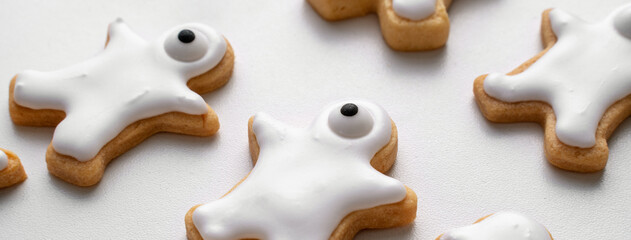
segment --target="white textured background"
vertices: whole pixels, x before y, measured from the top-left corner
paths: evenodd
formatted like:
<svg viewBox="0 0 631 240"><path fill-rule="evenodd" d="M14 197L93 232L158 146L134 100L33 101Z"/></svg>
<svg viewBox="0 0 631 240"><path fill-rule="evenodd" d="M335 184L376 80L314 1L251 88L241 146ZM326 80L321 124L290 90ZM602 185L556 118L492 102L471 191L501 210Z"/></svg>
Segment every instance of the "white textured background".
<svg viewBox="0 0 631 240"><path fill-rule="evenodd" d="M0 91L0 146L17 152L30 178L16 187L0 190L0 239L185 239L184 215L190 207L219 198L252 169L247 143L247 118L256 112L265 111L288 123L305 127L325 103L346 97L362 97L374 100L387 109L399 128L399 158L390 174L415 190L419 197L418 217L413 225L402 228L361 232L357 239L433 239L448 229L468 224L485 215L502 210L515 210L528 214L547 226L555 238L561 240L600 239L629 239L631 234L631 123L625 121L610 139L610 160L604 172L590 174L578 174L560 170L548 164L544 158L542 129L536 123L494 124L483 119L473 99L472 82L480 74L496 71L507 72L541 50L539 35L540 15L545 8L560 7L592 21L601 19L626 0L528 0L455 0L449 12L452 25L449 42L444 49L420 53L399 53L388 48L381 37L376 15L335 22L323 21L304 0L269 1L235 0L189 1L0 1L0 85L4 90ZM7 107L9 80L24 69L54 70L86 59L100 51L105 41L107 24L117 17L123 17L133 29L147 38L153 38L175 25L192 21L205 23L221 31L235 48L236 60L233 78L224 88L203 96L218 114L222 125L216 137L202 138L170 134L158 134L111 162L100 185L89 188L76 187L55 178L47 172L44 156L54 128L19 127L12 124Z"/></svg>

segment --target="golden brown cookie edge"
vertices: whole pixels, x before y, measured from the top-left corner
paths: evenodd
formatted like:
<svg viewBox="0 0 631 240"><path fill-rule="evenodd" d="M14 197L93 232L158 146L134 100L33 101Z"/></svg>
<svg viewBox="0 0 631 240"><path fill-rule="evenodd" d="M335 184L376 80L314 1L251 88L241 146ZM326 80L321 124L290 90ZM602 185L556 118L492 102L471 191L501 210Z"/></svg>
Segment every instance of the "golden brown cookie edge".
<svg viewBox="0 0 631 240"><path fill-rule="evenodd" d="M336 0L307 0L314 10L323 18L330 21L336 21L366 15L373 12L378 15L382 34L386 42L392 49L400 51L423 51L436 49L442 47L446 44L449 34L450 25L447 10L451 3L451 0L437 0L434 14L424 19L414 21L406 19L397 15L392 8L392 0L372 0L352 1L348 0L344 1Z"/></svg>
<svg viewBox="0 0 631 240"><path fill-rule="evenodd" d="M16 154L6 149L0 148L0 151L3 151L7 155L8 159L8 164L6 168L0 170L0 188L4 188L9 187L24 181L27 179L27 175L19 158Z"/></svg>
<svg viewBox="0 0 631 240"><path fill-rule="evenodd" d="M134 122L128 126L104 146L94 158L87 161L79 161L72 157L56 152L52 146L52 141L47 150L46 157L49 171L54 175L69 183L80 186L92 186L99 182L109 162L140 143L145 139L158 132L168 132L199 136L210 136L217 132L220 127L216 113L207 105L208 113L200 115L191 115L178 112L172 112ZM13 122L18 125L31 126L48 126L53 127L59 124L65 117L65 113L59 110L47 109L35 110L17 104L14 99L14 92L17 75L11 81L9 95L9 111ZM224 85L230 79L234 64L234 52L226 38L227 48L226 53L218 65L206 72L189 80L187 84L192 90L200 94L214 90ZM108 34L106 45L109 40Z"/></svg>
<svg viewBox="0 0 631 240"><path fill-rule="evenodd" d="M588 173L602 170L606 165L608 157L608 151L607 140L618 125L631 114L631 94L618 101L608 108L599 123L596 133L596 145L590 148L580 148L568 145L559 140L555 131L556 118L552 108L549 104L538 101L531 101L510 103L499 100L488 95L484 90L484 81L487 75L481 75L474 82L474 94L476 102L484 116L490 121L502 123L521 122L537 122L544 128L544 144L545 154L548 162L555 166L565 170ZM514 75L523 72L544 55L556 42L557 38L552 29L549 16L550 8L542 13L541 36L545 49L513 70L507 75Z"/></svg>
<svg viewBox="0 0 631 240"><path fill-rule="evenodd" d="M406 186L406 195L404 199L395 203L382 205L367 209L358 210L350 213L343 218L331 235L330 240L352 239L360 230L370 228L388 228L406 225L414 221L416 216L417 202L417 197L413 190ZM388 143L377 152L371 161L371 164L374 168L383 173L390 169L396 158L398 135L396 126L392 120L392 130L391 137ZM253 164L255 165L258 158L260 149L252 127L253 125L254 115L248 121L248 140ZM202 240L201 235L195 226L192 217L193 211L201 205L196 205L189 210L185 217L185 221L187 232L187 238L191 240ZM242 179L223 196L226 196L231 192L247 178L247 176Z"/></svg>

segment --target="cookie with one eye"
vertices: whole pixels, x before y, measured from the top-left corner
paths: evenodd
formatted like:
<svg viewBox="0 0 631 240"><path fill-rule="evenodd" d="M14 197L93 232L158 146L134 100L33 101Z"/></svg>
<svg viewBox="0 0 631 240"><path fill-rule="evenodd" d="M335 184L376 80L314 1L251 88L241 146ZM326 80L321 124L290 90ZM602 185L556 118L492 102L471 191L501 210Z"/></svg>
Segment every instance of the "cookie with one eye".
<svg viewBox="0 0 631 240"><path fill-rule="evenodd" d="M225 84L231 76L234 60L232 48L224 37L212 28L198 23L184 24L171 29L155 40L149 42L136 34L120 18L109 25L108 36L105 49L94 57L85 61L59 70L44 72L30 70L17 74L11 82L9 100L11 118L15 124L30 126L57 126L46 154L48 169L54 175L70 183L81 186L90 186L99 182L109 162L157 132L169 132L200 136L210 136L218 130L219 124L217 116L200 95L213 90Z"/></svg>
<svg viewBox="0 0 631 240"><path fill-rule="evenodd" d="M381 28L382 34L387 44L393 49L403 51L420 51L436 49L444 46L448 38L450 25L447 10L451 3L451 0L364 0L360 1L356 0L307 0L320 16L330 21L340 20L362 16L374 12L378 15Z"/></svg>
<svg viewBox="0 0 631 240"><path fill-rule="evenodd" d="M308 128L297 128L286 125L263 113L256 114L249 120L249 139L251 156L255 165L251 172L222 198L209 203L193 207L185 216L188 239L315 239L351 239L361 229L394 227L409 224L415 219L417 199L415 193L400 182L383 174L390 169L397 155L397 130L386 111L374 103L363 100L347 100L334 103L326 107Z"/></svg>
<svg viewBox="0 0 631 240"><path fill-rule="evenodd" d="M524 215L516 212L505 211L489 215L478 220L472 225L454 229L438 237L436 240L554 240L549 232L543 225Z"/></svg>
<svg viewBox="0 0 631 240"><path fill-rule="evenodd" d="M0 148L0 188L8 187L26 180L27 176L21 163L17 155L10 151Z"/></svg>
<svg viewBox="0 0 631 240"><path fill-rule="evenodd" d="M602 21L594 23L588 23L560 9L552 9L544 12L541 30L542 39L545 46L544 50L508 74L494 73L478 77L474 83L474 94L481 111L487 119L496 122L536 122L542 125L545 131L545 151L548 161L559 168L579 172L590 172L602 170L605 166L608 158L607 140L619 124L631 114L631 45L631 4L618 8Z"/></svg>

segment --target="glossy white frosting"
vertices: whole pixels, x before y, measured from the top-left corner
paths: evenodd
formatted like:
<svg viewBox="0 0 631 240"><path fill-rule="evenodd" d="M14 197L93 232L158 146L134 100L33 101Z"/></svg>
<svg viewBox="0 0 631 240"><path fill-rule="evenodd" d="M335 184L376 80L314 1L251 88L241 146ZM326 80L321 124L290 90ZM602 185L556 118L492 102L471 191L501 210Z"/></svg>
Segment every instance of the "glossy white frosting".
<svg viewBox="0 0 631 240"><path fill-rule="evenodd" d="M327 239L344 217L353 211L401 201L406 197L406 189L402 183L379 172L370 165L370 161L379 150L388 143L391 137L391 121L389 116L379 105L363 100L346 100L329 105L314 121L309 128L303 129L288 126L263 113L255 114L253 128L260 147L260 154L254 168L246 179L230 193L221 199L198 207L193 214L193 222L204 239L227 240L246 238L285 240L301 239L306 240ZM373 127L366 135L356 138L349 138L339 135L331 129L329 119L331 114L340 114L340 107L349 102L354 103L373 120ZM363 121L363 117L355 120Z"/></svg>
<svg viewBox="0 0 631 240"><path fill-rule="evenodd" d="M521 214L514 212L499 212L490 216L478 223L452 230L444 234L439 240L551 240L550 234L544 226L537 222Z"/></svg>
<svg viewBox="0 0 631 240"><path fill-rule="evenodd" d="M56 152L73 157L80 161L86 161L95 157L102 147L115 137L127 126L139 120L170 112L180 112L197 115L207 113L207 106L202 97L188 88L186 84L189 79L208 71L218 64L225 53L227 45L223 37L210 27L197 23L183 24L168 31L156 40L149 42L136 35L122 20L119 19L109 25L109 42L104 50L91 59L60 70L48 72L25 71L17 75L14 99L17 104L34 109L53 109L66 111L66 117L55 129L52 145ZM199 34L195 41L208 41L200 45L207 45L205 54L196 61L186 62L171 58L165 49L172 49L171 43L181 29L190 29ZM190 43L196 49L200 49L197 45Z"/></svg>
<svg viewBox="0 0 631 240"><path fill-rule="evenodd" d="M537 61L522 73L511 76L495 73L488 75L484 82L485 92L491 96L506 102L533 101L543 101L551 104L556 116L556 134L560 141L568 145L584 148L594 147L596 130L599 122L608 107L631 93L631 42L629 38L631 31L631 5L625 5L615 11L602 21L595 23L588 23L556 8L549 13L552 28L558 39L554 46Z"/></svg>
<svg viewBox="0 0 631 240"><path fill-rule="evenodd" d="M0 150L0 171L6 169L8 165L8 157L4 151Z"/></svg>
<svg viewBox="0 0 631 240"><path fill-rule="evenodd" d="M436 0L392 0L393 2L392 6L394 11L398 16L409 19L414 21L419 20L426 18L430 16L435 12L436 4Z"/></svg>

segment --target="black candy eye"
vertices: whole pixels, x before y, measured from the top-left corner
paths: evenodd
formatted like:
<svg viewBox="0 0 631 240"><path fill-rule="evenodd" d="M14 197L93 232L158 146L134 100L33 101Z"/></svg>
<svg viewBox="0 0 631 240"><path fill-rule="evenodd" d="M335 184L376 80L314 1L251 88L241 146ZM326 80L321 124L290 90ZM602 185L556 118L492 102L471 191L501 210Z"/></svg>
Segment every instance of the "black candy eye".
<svg viewBox="0 0 631 240"><path fill-rule="evenodd" d="M359 109L358 109L357 105L356 105L352 103L347 103L341 107L340 111L342 115L349 117L353 116L357 114Z"/></svg>
<svg viewBox="0 0 631 240"><path fill-rule="evenodd" d="M194 41L195 39L195 35L193 31L186 29L182 30L181 30L178 35L178 39L183 43L190 43Z"/></svg>

